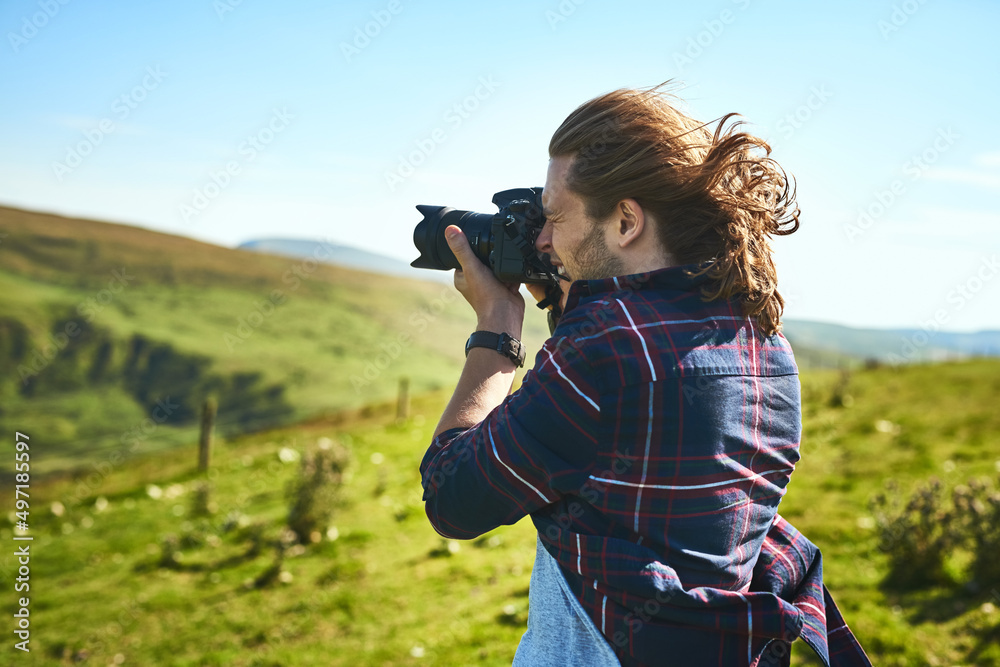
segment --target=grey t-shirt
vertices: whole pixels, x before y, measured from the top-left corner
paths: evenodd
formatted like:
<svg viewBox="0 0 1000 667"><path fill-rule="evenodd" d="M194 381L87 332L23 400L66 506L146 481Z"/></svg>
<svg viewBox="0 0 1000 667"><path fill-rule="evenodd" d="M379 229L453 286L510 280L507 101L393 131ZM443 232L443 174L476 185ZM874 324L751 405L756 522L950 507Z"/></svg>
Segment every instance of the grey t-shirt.
<svg viewBox="0 0 1000 667"><path fill-rule="evenodd" d="M557 562L537 538L536 555L530 582L527 630L522 637L513 661L513 667L579 666L592 667L620 667L620 663L610 645L586 613L570 590Z"/></svg>

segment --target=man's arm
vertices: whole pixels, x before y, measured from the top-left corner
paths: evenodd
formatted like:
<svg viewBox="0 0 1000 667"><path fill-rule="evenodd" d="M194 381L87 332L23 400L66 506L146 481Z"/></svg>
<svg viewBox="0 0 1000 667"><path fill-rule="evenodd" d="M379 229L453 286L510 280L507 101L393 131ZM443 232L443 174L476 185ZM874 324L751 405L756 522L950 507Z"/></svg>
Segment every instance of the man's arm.
<svg viewBox="0 0 1000 667"><path fill-rule="evenodd" d="M574 361L564 357L557 340L550 340L539 356L540 361L526 376L520 390L508 399L515 368L513 361L486 348L472 348L456 390L438 424L430 447L421 464L427 515L438 532L451 537L469 538L519 518L556 500L563 491L579 489L594 452L597 411L596 391L586 373L580 374L583 360L574 354ZM456 285L477 312L478 329L520 337L524 303L516 290L497 281L490 270L474 256L463 234L447 238L464 269L456 272Z"/></svg>
<svg viewBox="0 0 1000 667"><path fill-rule="evenodd" d="M478 423L509 394L515 373L514 364L502 356L484 348L472 348L455 391L434 433L434 437L451 428L468 428ZM487 268L473 254L460 230L456 237L445 237L464 269L456 273L456 286L462 294L471 293L475 302L467 295L478 316L477 330L508 334L520 340L524 311L523 299L511 287L503 286L503 290L495 288L500 284ZM530 282L526 287L536 300L541 301L549 296L546 286ZM561 282L555 286L560 294L557 312L561 313L567 303L568 285ZM488 290L484 298L497 298L477 308L481 302L480 293ZM475 281L475 293L471 288L470 281Z"/></svg>
<svg viewBox="0 0 1000 667"><path fill-rule="evenodd" d="M470 539L501 525L512 524L524 516L559 500L562 495L580 493L596 462L600 425L600 399L588 362L568 345L564 336L548 340L517 391L487 413L483 420L473 425L446 428L434 438L420 465L426 514L437 531L447 537Z"/></svg>
<svg viewBox="0 0 1000 667"><path fill-rule="evenodd" d="M500 283L491 272L474 254L463 232L456 225L446 228L446 240L463 268L455 272L455 286L471 304L477 315L477 330L505 333L517 339L521 338L525 302L518 291L518 285L510 286ZM456 389L435 430L434 437L447 430L454 428L466 429L482 421L509 393L515 374L515 365L504 356L486 348L472 348Z"/></svg>
<svg viewBox="0 0 1000 667"><path fill-rule="evenodd" d="M449 429L458 428L467 429L479 423L506 398L510 391L515 374L516 367L510 359L490 349L478 347L471 349L456 388L434 432L434 437ZM479 319L476 330L505 333L520 340L522 323L515 313L488 315Z"/></svg>

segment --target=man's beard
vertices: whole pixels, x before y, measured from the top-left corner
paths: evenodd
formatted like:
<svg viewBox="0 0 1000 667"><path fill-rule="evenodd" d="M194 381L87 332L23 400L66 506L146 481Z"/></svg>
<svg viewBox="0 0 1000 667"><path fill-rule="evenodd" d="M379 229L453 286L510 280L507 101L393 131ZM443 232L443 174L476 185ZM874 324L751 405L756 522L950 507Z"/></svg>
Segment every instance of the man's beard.
<svg viewBox="0 0 1000 667"><path fill-rule="evenodd" d="M599 224L593 224L591 229L574 250L570 253L575 267L574 275L567 276L572 280L580 280L603 279L623 275L625 271L622 261L611 253L605 242L603 226Z"/></svg>

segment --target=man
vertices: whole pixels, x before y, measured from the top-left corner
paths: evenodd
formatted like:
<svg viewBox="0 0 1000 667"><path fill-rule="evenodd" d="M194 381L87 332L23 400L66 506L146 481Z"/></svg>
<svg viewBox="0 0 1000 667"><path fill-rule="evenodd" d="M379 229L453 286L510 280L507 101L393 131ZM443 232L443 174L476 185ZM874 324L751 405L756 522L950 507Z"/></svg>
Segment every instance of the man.
<svg viewBox="0 0 1000 667"><path fill-rule="evenodd" d="M729 665L788 664L788 643L801 635L830 664L869 664L822 586L819 552L775 512L797 461L801 427L798 372L788 343L780 334L781 303L768 236L796 231L798 212L788 177L768 155L768 145L721 120L714 133L674 108L658 90L618 90L585 103L564 121L549 143L550 162L542 198L546 222L535 244L572 283L560 301L561 317L517 391L508 397L518 359L470 340L466 365L421 466L427 514L438 533L466 540L530 514L539 534L530 591L528 627L516 654L515 665ZM473 254L459 227L446 229L447 241L461 264L454 283L476 311L478 337L520 337L525 305L516 285L502 285Z"/></svg>

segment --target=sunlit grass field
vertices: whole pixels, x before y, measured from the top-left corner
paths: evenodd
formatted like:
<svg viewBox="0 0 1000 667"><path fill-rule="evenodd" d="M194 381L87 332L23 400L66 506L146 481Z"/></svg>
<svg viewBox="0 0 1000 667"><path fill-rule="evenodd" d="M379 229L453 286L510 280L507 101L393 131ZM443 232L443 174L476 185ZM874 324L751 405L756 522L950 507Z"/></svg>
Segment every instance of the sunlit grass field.
<svg viewBox="0 0 1000 667"><path fill-rule="evenodd" d="M132 461L88 489L85 501L73 505L87 474L32 484L31 654L16 655L12 664L257 665L509 665L526 622L528 584L534 553L534 531L529 519L469 542L448 542L437 536L422 513L418 465L447 396L444 390L415 397L409 418L397 423L393 404L382 404L285 429L217 442L210 475L197 475L195 446ZM866 503L892 477L906 490L935 474L948 486L975 476L996 477L1000 471L1000 362L975 362L854 372L843 387L839 373L810 372L802 376L805 426L802 456L779 511L823 550L825 582L876 665L1000 665L1000 601L989 591L963 588L962 562L952 563L956 584L896 593L879 587L886 569ZM288 514L285 486L299 467L295 458L324 444L323 437L350 448L351 461L331 524L314 545L290 550L279 563L265 540L277 539ZM203 478L211 482L210 517L192 516L196 484ZM179 567L161 567L162 544L169 534L177 539ZM793 664L818 664L800 641L793 650ZM45 433L31 434L33 460L45 458ZM259 525L266 543L255 556L250 550L254 525ZM14 559L0 556L7 591ZM10 527L0 530L2 542L13 545ZM13 606L13 592L4 598L4 614ZM830 404L839 384L841 407ZM56 501L65 505L60 517L52 512Z"/></svg>
<svg viewBox="0 0 1000 667"><path fill-rule="evenodd" d="M458 374L464 361L462 343L475 326L475 315L452 286L436 282L410 280L340 268L304 259L286 258L230 249L145 229L0 207L0 352L0 428L18 430L33 425L44 429L50 442L49 454L39 466L49 471L105 461L125 433L151 416L125 389L121 370L129 354L129 341L136 335L170 348L179 359L205 359L204 373L227 378L241 372L260 373L260 384L281 385L289 411L278 423L291 423L392 398L400 377L408 377L412 393L431 391ZM50 340L56 322L66 318L79 326L90 325L113 343L107 379L74 384L69 380L86 374L97 358L97 346L75 338L57 352ZM155 435L142 443L141 453L167 450L197 437L197 422L160 424ZM538 349L548 332L541 312L529 312L523 339L530 349ZM42 387L30 397L23 394L22 368L29 368ZM217 425L249 430L220 409ZM21 326L28 334L18 362L14 333ZM35 354L53 355L37 367ZM11 471L10 461L0 461L0 471ZM174 393L173 402L189 399Z"/></svg>

